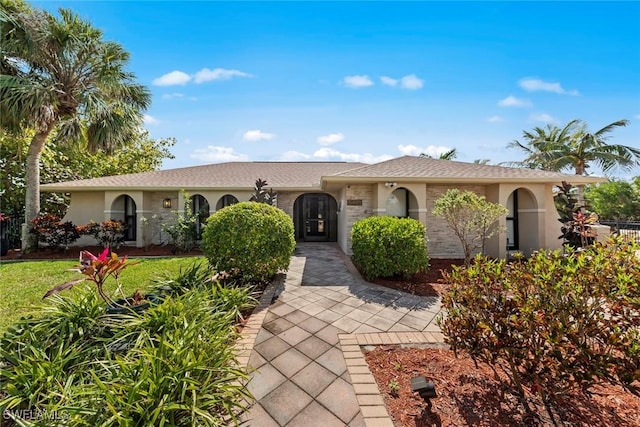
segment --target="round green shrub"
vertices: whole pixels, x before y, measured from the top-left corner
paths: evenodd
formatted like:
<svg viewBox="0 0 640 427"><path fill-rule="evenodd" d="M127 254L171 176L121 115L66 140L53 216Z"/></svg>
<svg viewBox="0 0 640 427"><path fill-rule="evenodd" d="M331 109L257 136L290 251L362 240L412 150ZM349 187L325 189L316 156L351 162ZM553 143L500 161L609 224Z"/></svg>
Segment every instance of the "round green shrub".
<svg viewBox="0 0 640 427"><path fill-rule="evenodd" d="M409 218L399 218L388 216L373 216L357 221L352 228L352 243L353 261L367 279L400 275L406 278L427 268L429 262L426 246L426 229L419 221Z"/></svg>
<svg viewBox="0 0 640 427"><path fill-rule="evenodd" d="M218 271L224 271L234 274L239 273L244 281L266 281L276 274L280 270L286 270L295 247L294 228L292 219L282 210L267 204L254 202L242 202L227 207L218 211L209 217L203 233L202 250L212 266Z"/></svg>

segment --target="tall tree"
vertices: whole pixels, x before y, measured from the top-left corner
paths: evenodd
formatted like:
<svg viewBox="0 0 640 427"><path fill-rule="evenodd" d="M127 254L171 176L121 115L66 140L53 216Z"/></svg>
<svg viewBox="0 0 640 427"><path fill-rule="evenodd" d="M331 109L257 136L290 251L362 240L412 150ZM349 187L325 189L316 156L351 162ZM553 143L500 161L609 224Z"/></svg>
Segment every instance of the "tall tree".
<svg viewBox="0 0 640 427"><path fill-rule="evenodd" d="M628 124L628 120L619 120L609 124L595 132L590 132L583 121L575 119L569 122L562 128L555 126L548 125L544 128L535 127L533 132L523 131L524 142L514 141L507 146L518 148L525 152L526 158L521 162L510 162L514 165L533 168L557 171L573 170L576 175L586 175L591 164L599 167L606 173L618 167L630 169L640 164L640 149L624 145L607 143L612 131Z"/></svg>
<svg viewBox="0 0 640 427"><path fill-rule="evenodd" d="M62 145L46 144L40 158L41 165L40 180L42 184L56 182L151 171L159 169L164 159L174 158L169 149L176 143L174 138L151 139L146 129L133 139L126 142L126 146L110 154L100 150L91 154L83 144L68 144ZM13 216L20 215L24 216L25 190L25 160L29 142L33 135L33 131L26 132L22 135L8 135L0 130L0 212ZM68 197L60 193L43 193L40 198L41 210L48 213L64 216L69 202Z"/></svg>
<svg viewBox="0 0 640 427"><path fill-rule="evenodd" d="M26 177L25 220L28 224L40 211L40 156L50 136L55 129L53 142L57 144L85 139L91 150L102 149L109 151L116 149L135 134L142 124L142 113L149 106L151 98L148 89L136 83L134 75L124 69L130 56L119 44L103 40L101 32L69 10L60 9L58 17L19 3L1 2L0 7L0 127L9 132L18 132L28 128L35 129L26 157ZM25 233L23 237L23 249L30 250L33 244Z"/></svg>

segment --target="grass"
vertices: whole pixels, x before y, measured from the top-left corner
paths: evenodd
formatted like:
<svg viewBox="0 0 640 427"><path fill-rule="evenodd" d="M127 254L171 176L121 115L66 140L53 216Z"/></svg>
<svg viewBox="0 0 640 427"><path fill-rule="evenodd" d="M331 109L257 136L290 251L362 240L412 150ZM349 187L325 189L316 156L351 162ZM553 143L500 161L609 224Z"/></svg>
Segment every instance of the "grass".
<svg viewBox="0 0 640 427"><path fill-rule="evenodd" d="M71 260L58 260L54 261L29 261L10 263L0 263L0 333L4 332L8 326L21 317L37 312L37 307L47 303L42 300L43 295L50 289L55 286L83 276L76 271L67 271L78 263ZM162 276L166 273L174 274L198 261L203 262L203 257L182 257L182 258L132 259L133 262L140 262L126 268L121 275L124 295L130 295L137 289L144 290L152 280ZM114 295L116 284L114 280L110 279L105 284L105 291L110 295ZM74 295L74 288L63 291L62 295ZM92 286L93 282L86 282L76 286Z"/></svg>

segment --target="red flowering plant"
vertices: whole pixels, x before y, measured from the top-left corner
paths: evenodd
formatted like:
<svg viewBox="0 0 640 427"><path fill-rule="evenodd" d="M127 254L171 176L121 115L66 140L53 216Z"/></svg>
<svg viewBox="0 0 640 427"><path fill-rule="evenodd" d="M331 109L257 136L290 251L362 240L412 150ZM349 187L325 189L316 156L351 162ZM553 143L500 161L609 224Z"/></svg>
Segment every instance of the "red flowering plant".
<svg viewBox="0 0 640 427"><path fill-rule="evenodd" d="M74 271L77 271L86 276L57 286L48 291L43 298L44 298L70 288L84 281L89 281L95 283L99 295L110 305L118 305L104 292L104 284L109 277L113 278L117 285L117 289L121 291L120 274L125 268L136 263L127 262L127 255L120 259L115 252L110 252L109 248L105 248L98 257L87 251L81 251L79 259L80 264L75 266Z"/></svg>

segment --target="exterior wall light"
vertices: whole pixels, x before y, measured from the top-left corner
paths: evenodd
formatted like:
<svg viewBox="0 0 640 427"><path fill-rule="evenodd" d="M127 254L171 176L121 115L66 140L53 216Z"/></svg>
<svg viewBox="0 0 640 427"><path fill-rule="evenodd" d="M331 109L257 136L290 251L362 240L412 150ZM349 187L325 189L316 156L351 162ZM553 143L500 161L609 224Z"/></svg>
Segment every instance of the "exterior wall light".
<svg viewBox="0 0 640 427"><path fill-rule="evenodd" d="M393 188L397 186L397 183L395 182L385 182L385 186L388 188Z"/></svg>
<svg viewBox="0 0 640 427"><path fill-rule="evenodd" d="M424 376L419 376L411 379L411 383L412 391L417 392L425 401L430 408L431 403L430 399L437 397L434 383L431 381L427 381Z"/></svg>
<svg viewBox="0 0 640 427"><path fill-rule="evenodd" d="M171 208L172 206L172 200L169 198L167 198L163 200L163 207L166 208Z"/></svg>

